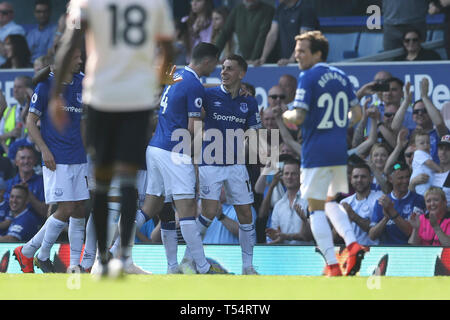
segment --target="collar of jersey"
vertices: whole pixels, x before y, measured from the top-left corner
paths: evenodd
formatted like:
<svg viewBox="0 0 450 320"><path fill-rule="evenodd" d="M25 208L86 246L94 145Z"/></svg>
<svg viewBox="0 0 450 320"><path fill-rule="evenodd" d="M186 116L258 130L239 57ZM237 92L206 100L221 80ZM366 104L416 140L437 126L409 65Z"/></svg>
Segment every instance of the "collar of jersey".
<svg viewBox="0 0 450 320"><path fill-rule="evenodd" d="M223 85L222 83L220 86L220 88L222 91L223 92L226 94L231 95L231 93L227 91ZM242 89L239 89L239 96L240 94Z"/></svg>
<svg viewBox="0 0 450 320"><path fill-rule="evenodd" d="M196 78L200 81L200 79L196 72L194 70L187 66L185 66L185 70L190 72L193 73Z"/></svg>
<svg viewBox="0 0 450 320"><path fill-rule="evenodd" d="M16 216L14 217L15 219L21 216L28 211L28 208L26 208Z"/></svg>
<svg viewBox="0 0 450 320"><path fill-rule="evenodd" d="M392 198L395 200L403 200L407 198L410 194L410 191L408 190L407 194L403 197L401 199L397 199L394 194L392 190L391 194Z"/></svg>
<svg viewBox="0 0 450 320"><path fill-rule="evenodd" d="M320 63L316 63L311 69L315 69L314 68L322 66L326 67L330 66L326 63L324 62L318 62Z"/></svg>

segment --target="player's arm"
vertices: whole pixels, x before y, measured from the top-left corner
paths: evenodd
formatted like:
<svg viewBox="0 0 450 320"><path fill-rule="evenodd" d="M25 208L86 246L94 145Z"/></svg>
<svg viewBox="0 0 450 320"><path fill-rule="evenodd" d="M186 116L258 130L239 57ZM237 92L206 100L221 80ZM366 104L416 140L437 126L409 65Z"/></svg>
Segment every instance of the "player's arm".
<svg viewBox="0 0 450 320"><path fill-rule="evenodd" d="M275 106L277 107L273 107L273 113L283 141L287 144L288 144L291 149L295 151L295 152L299 157L301 154L301 144L296 141L291 134L283 121L282 116L282 112L280 106Z"/></svg>
<svg viewBox="0 0 450 320"><path fill-rule="evenodd" d="M38 147L41 151L43 160L46 167L51 170L54 171L56 168L55 160L53 155L44 141L41 134L39 129L37 126L37 121L41 118L36 114L32 110L28 113L26 125L30 135L33 140Z"/></svg>
<svg viewBox="0 0 450 320"><path fill-rule="evenodd" d="M55 56L55 72L53 88L51 95L51 98L54 99L58 97L63 91L64 86L63 81L68 75L71 71L69 68L70 62L76 48L80 48L82 47L84 31L87 26L87 21L82 19L80 28L66 27L65 31L61 39L61 44Z"/></svg>
<svg viewBox="0 0 450 320"><path fill-rule="evenodd" d="M351 107L350 112L349 123L349 127L352 127L358 123L362 118L362 109L359 103Z"/></svg>

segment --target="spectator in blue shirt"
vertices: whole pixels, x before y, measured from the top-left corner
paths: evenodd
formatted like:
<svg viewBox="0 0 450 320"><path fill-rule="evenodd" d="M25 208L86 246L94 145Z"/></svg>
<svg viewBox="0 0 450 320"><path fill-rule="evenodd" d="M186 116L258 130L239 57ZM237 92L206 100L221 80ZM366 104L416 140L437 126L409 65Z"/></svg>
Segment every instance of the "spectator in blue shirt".
<svg viewBox="0 0 450 320"><path fill-rule="evenodd" d="M0 236L6 235L5 234L9 227L13 219L13 217L11 216L8 202L4 200L4 196L6 189L6 184L4 179L0 177Z"/></svg>
<svg viewBox="0 0 450 320"><path fill-rule="evenodd" d="M50 23L51 5L49 0L35 0L34 13L35 17L37 21L37 26L29 31L26 37L32 56L31 57L31 62L32 62L39 57L47 54L52 47L55 34L56 30L56 25Z"/></svg>
<svg viewBox="0 0 450 320"><path fill-rule="evenodd" d="M369 234L370 239L374 241L380 239L380 244L397 245L406 245L411 234L412 228L408 220L413 212L420 214L424 212L425 208L424 198L423 197L408 189L411 172L409 167L404 163L396 163L391 170L388 178L394 190L388 195L382 195L375 204L373 213L371 219Z"/></svg>
<svg viewBox="0 0 450 320"><path fill-rule="evenodd" d="M36 155L32 147L28 146L21 146L16 155L16 164L18 171L17 175L6 181L7 186L5 194L5 200L9 200L10 193L13 187L18 184L22 184L28 188L29 192L28 196L29 200L29 206L40 220L42 224L47 216L48 208L44 200L44 192L43 179L41 175L37 175L33 169L36 163Z"/></svg>
<svg viewBox="0 0 450 320"><path fill-rule="evenodd" d="M28 188L23 185L16 185L12 187L9 199L10 212L13 218L11 223L5 236L0 236L0 242L26 242L32 238L38 230L40 223L38 218L28 207L28 198L29 192Z"/></svg>

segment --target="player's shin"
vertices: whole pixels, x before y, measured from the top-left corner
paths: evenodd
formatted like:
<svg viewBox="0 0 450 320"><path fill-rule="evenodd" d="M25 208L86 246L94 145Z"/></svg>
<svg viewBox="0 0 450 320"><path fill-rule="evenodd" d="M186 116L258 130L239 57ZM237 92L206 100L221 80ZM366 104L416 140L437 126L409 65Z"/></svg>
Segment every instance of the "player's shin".
<svg viewBox="0 0 450 320"><path fill-rule="evenodd" d="M78 218L70 217L69 221L69 225L68 234L70 246L70 266L78 266L80 263L80 258L84 241L85 233L85 218Z"/></svg>
<svg viewBox="0 0 450 320"><path fill-rule="evenodd" d="M177 255L178 241L177 237L176 224L174 220L169 222L161 222L161 236L162 240L165 250L167 260L168 268L168 273L173 273L177 271L178 267Z"/></svg>
<svg viewBox="0 0 450 320"><path fill-rule="evenodd" d="M47 219L45 223L41 228L36 235L25 244L22 249L22 254L29 258L33 257L37 250L41 247L42 241L43 241L46 229L49 219Z"/></svg>
<svg viewBox="0 0 450 320"><path fill-rule="evenodd" d="M327 264L330 265L336 264L338 263L334 249L334 246L331 229L324 211L318 210L311 213L310 220L312 233L317 245L325 258Z"/></svg>
<svg viewBox="0 0 450 320"><path fill-rule="evenodd" d="M67 223L63 221L57 219L52 216L48 218L49 221L47 225L44 237L42 243L41 248L38 254L39 260L45 261L49 259L50 255L50 250L53 245L56 241L60 234L67 225Z"/></svg>
<svg viewBox="0 0 450 320"><path fill-rule="evenodd" d="M180 218L180 226L183 237L186 243L187 247L189 247L190 252L196 264L199 273L205 273L209 270L210 266L206 259L200 234L196 225L195 218L193 217L187 217L183 218Z"/></svg>
<svg viewBox="0 0 450 320"><path fill-rule="evenodd" d="M352 243L356 242L356 238L350 222L347 214L344 208L336 202L327 202L325 205L325 210L326 214L330 220L338 234L343 238L347 247Z"/></svg>
<svg viewBox="0 0 450 320"><path fill-rule="evenodd" d="M83 255L81 263L82 268L86 270L87 269L91 268L94 263L97 247L97 239L96 237L94 224L92 214L91 214L88 220L86 228L85 245L83 253Z"/></svg>
<svg viewBox="0 0 450 320"><path fill-rule="evenodd" d="M256 232L254 224L239 224L239 242L241 247L242 255L243 269L253 266L253 252L254 246L256 242Z"/></svg>
<svg viewBox="0 0 450 320"><path fill-rule="evenodd" d="M135 225L136 214L137 206L137 200L136 177L127 176L125 177L120 177L121 205L120 233L121 241L121 250L120 255L122 260L124 260L131 256L132 244L134 243Z"/></svg>

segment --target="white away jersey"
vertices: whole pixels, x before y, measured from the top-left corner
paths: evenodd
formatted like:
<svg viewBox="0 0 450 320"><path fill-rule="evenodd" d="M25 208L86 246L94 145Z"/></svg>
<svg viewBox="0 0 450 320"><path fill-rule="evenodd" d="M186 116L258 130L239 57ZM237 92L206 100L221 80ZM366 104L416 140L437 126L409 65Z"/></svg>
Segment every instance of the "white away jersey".
<svg viewBox="0 0 450 320"><path fill-rule="evenodd" d="M86 21L88 25L86 33L86 43L87 57L83 96L84 103L88 104L101 111L139 111L148 109L155 104L159 81L155 64L156 50L156 42L161 39L172 39L174 35L173 21L168 5L165 0L135 0L131 1L117 0L72 0L69 9L69 15L67 21L67 28L79 27L81 21Z"/></svg>

